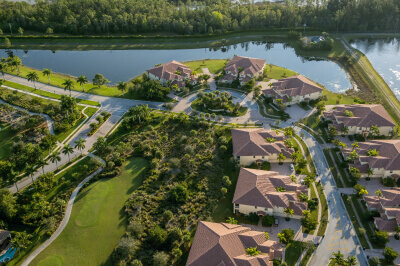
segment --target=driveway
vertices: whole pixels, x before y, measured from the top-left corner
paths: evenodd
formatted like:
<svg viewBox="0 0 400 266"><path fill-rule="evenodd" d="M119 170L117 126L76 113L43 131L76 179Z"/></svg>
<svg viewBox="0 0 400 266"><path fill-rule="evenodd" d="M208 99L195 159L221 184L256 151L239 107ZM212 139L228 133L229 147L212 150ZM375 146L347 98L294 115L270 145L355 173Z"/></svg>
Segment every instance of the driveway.
<svg viewBox="0 0 400 266"><path fill-rule="evenodd" d="M374 196L376 191L381 190L389 190L392 188L384 186L381 182L381 179L379 178L371 178L368 182L365 178L361 178L358 182L360 184L366 187L367 192L368 190L369 195Z"/></svg>
<svg viewBox="0 0 400 266"><path fill-rule="evenodd" d="M294 170L290 170L290 167L291 163L284 163L281 165L278 164L280 163L271 163L271 171L275 171L283 175L289 176L290 175L295 174L295 172Z"/></svg>
<svg viewBox="0 0 400 266"><path fill-rule="evenodd" d="M290 115L290 119L286 122L293 123L291 122L296 122L301 118L305 118L312 114L314 111L314 109L311 109L307 111L302 108L296 104L292 105L290 106L292 107L286 107L288 108L284 111Z"/></svg>

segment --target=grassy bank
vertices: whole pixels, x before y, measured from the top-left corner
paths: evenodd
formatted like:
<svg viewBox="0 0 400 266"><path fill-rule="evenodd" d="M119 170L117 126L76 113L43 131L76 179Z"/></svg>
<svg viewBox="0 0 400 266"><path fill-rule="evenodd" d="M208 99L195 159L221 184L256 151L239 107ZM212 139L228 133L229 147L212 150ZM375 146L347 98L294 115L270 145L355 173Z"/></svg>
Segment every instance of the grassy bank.
<svg viewBox="0 0 400 266"><path fill-rule="evenodd" d="M60 236L33 261L31 265L89 265L93 264L102 265L113 265L110 256L116 245L125 232L126 221L126 217L124 213L124 205L129 196L142 182L142 174L148 162L142 158L131 158L124 163L123 168L123 172L120 176L110 179L104 179L93 183L81 191L76 199L69 223ZM68 248L64 247L68 244Z"/></svg>

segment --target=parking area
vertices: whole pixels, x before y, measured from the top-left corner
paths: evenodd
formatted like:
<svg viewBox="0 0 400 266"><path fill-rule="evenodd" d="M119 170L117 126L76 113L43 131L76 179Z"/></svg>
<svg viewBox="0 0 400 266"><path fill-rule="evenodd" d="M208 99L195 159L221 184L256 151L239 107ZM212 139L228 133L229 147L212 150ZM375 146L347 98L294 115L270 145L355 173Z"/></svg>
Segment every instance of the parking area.
<svg viewBox="0 0 400 266"><path fill-rule="evenodd" d="M382 184L380 178L370 178L372 179L368 181L364 178L362 178L357 182L360 184L366 187L367 192L368 190L369 195L374 195L374 193L378 190L387 190L391 188L389 187L387 187Z"/></svg>
<svg viewBox="0 0 400 266"><path fill-rule="evenodd" d="M286 221L284 217L275 217L279 220L279 224L278 226L266 227L258 226L254 225L242 224L243 226L248 227L255 231L268 232L270 239L270 240L279 241L277 237L277 234L281 232L283 228L284 229L289 228L295 230L295 236L300 229L301 225L301 223L299 219L290 219L290 221Z"/></svg>

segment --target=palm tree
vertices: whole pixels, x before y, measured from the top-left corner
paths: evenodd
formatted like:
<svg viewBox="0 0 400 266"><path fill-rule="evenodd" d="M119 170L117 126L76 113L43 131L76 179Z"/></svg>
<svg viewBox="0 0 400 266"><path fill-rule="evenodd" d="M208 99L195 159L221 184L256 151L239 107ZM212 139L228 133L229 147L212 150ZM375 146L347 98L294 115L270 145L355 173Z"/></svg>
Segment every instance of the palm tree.
<svg viewBox="0 0 400 266"><path fill-rule="evenodd" d="M82 156L82 151L85 147L85 144L83 144L87 141L85 140L80 137L79 140L75 141L76 146L80 151Z"/></svg>
<svg viewBox="0 0 400 266"><path fill-rule="evenodd" d="M50 69L44 69L42 73L44 75L42 76L47 76L48 78L48 84L50 84L50 75L52 74L52 70Z"/></svg>
<svg viewBox="0 0 400 266"><path fill-rule="evenodd" d="M332 261L336 264L341 265L345 263L343 254L342 255L340 251L336 252L337 253L333 252L332 254L334 256L330 258L330 261Z"/></svg>
<svg viewBox="0 0 400 266"><path fill-rule="evenodd" d="M64 201L66 200L61 199L63 198L58 198L56 201L56 205L60 206L60 214L62 214L63 209L63 205L64 207L66 202Z"/></svg>
<svg viewBox="0 0 400 266"><path fill-rule="evenodd" d="M289 208L289 207L285 209L284 212L285 213L287 214L287 217L292 216L293 216L294 212L294 210Z"/></svg>
<svg viewBox="0 0 400 266"><path fill-rule="evenodd" d="M344 134L344 135L348 133L349 132L349 128L346 126L344 126L341 130L342 134Z"/></svg>
<svg viewBox="0 0 400 266"><path fill-rule="evenodd" d="M33 182L34 182L33 175L34 174L36 170L35 171L34 165L27 164L26 170L25 170L27 174L31 177L32 181Z"/></svg>
<svg viewBox="0 0 400 266"><path fill-rule="evenodd" d="M75 149L68 144L66 144L65 146L64 144L64 148L63 146L62 152L64 155L68 155L69 159L69 163L71 161L70 158L70 154L72 154L74 150Z"/></svg>
<svg viewBox="0 0 400 266"><path fill-rule="evenodd" d="M2 61L0 64L0 71L3 76L4 82L5 80L5 72L4 72L6 68L6 66Z"/></svg>
<svg viewBox="0 0 400 266"><path fill-rule="evenodd" d="M372 174L373 176L373 170L370 168L368 168L367 171L367 175L369 178Z"/></svg>
<svg viewBox="0 0 400 266"><path fill-rule="evenodd" d="M297 161L299 157L299 153L295 152L291 154L290 158L291 158L293 163L297 163L295 162Z"/></svg>
<svg viewBox="0 0 400 266"><path fill-rule="evenodd" d="M84 75L82 75L78 77L77 82L82 86L83 92L85 92L84 85L85 84L89 81L88 80L86 76Z"/></svg>
<svg viewBox="0 0 400 266"><path fill-rule="evenodd" d="M348 266L353 266L357 265L357 260L355 256L348 256L346 261L347 265Z"/></svg>
<svg viewBox="0 0 400 266"><path fill-rule="evenodd" d="M377 125L372 125L370 129L371 129L372 133L372 135L377 135L375 136L379 135L380 131Z"/></svg>
<svg viewBox="0 0 400 266"><path fill-rule="evenodd" d="M33 72L29 72L27 75L27 77L28 81L32 81L34 85L35 91L36 89L36 81L40 80L39 79L39 78L38 74L34 71Z"/></svg>
<svg viewBox="0 0 400 266"><path fill-rule="evenodd" d="M42 168L43 175L45 173L44 170L44 166L48 165L48 164L44 159L40 157L37 162L37 165Z"/></svg>
<svg viewBox="0 0 400 266"><path fill-rule="evenodd" d="M17 191L18 193L19 189L17 183L18 178L19 174L19 172L14 170L14 168L11 168L7 176L7 179L11 181L15 184Z"/></svg>
<svg viewBox="0 0 400 266"><path fill-rule="evenodd" d="M57 162L61 160L61 157L59 155L61 154L57 151L54 152L54 153L49 156L50 160L52 163L56 163L56 167L58 170L58 164Z"/></svg>
<svg viewBox="0 0 400 266"><path fill-rule="evenodd" d="M20 66L22 62L20 58L18 56L14 56L11 62L13 66L15 66L17 70L18 75L20 74L19 67Z"/></svg>
<svg viewBox="0 0 400 266"><path fill-rule="evenodd" d="M280 155L279 153L277 158L279 162L280 163L286 159L286 157L282 154L284 153L280 153Z"/></svg>
<svg viewBox="0 0 400 266"><path fill-rule="evenodd" d="M232 224L236 224L239 222L232 217L228 217L228 220L227 218L226 223Z"/></svg>
<svg viewBox="0 0 400 266"><path fill-rule="evenodd" d="M285 243L286 241L285 235L282 233L278 233L277 236L281 243Z"/></svg>
<svg viewBox="0 0 400 266"><path fill-rule="evenodd" d="M306 218L310 217L311 213L309 210L303 210L302 212L303 216L307 217Z"/></svg>
<svg viewBox="0 0 400 266"><path fill-rule="evenodd" d="M29 239L31 238L31 235L30 235L23 231L24 232L17 232L11 241L11 246L17 250L22 249L26 249L27 247L31 242Z"/></svg>
<svg viewBox="0 0 400 266"><path fill-rule="evenodd" d="M69 79L64 80L64 83L61 84L64 86L64 90L69 90L70 94L71 97L71 89L74 88L73 81Z"/></svg>
<svg viewBox="0 0 400 266"><path fill-rule="evenodd" d="M359 148L359 143L357 142L355 142L351 145L353 149L351 150L356 150L354 149Z"/></svg>
<svg viewBox="0 0 400 266"><path fill-rule="evenodd" d="M117 89L118 87L118 90L122 91L123 95L124 98L124 91L125 91L127 87L127 83L125 82L118 82Z"/></svg>

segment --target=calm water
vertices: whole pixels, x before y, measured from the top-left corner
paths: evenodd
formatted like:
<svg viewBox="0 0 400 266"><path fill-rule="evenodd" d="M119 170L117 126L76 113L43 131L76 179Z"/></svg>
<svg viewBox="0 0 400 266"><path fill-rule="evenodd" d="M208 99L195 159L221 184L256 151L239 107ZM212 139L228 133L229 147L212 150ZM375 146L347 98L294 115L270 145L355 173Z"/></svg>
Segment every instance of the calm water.
<svg viewBox="0 0 400 266"><path fill-rule="evenodd" d="M400 39L390 38L386 39L359 39L352 42L352 46L358 49L364 53L368 58L374 67L377 71L391 88L394 92L396 96L400 99Z"/></svg>
<svg viewBox="0 0 400 266"><path fill-rule="evenodd" d="M344 70L334 63L329 61L309 61L296 55L294 49L285 45L280 43L272 44L248 43L241 43L243 44L234 45L224 49L190 49L168 50L103 50L81 51L58 51L54 52L45 50L30 50L26 52L19 49L13 52L20 57L24 65L40 69L49 68L56 72L70 74L76 76L84 74L91 80L96 73L101 73L114 84L120 81L126 81L142 73L146 70L158 63L165 63L172 60L183 61L206 59L218 59L231 58L235 55L239 55L266 59L268 64L270 63L290 69L302 74L319 83L323 84L327 89L337 92L342 92L352 87L352 86ZM6 56L5 50L1 50L0 56Z"/></svg>

